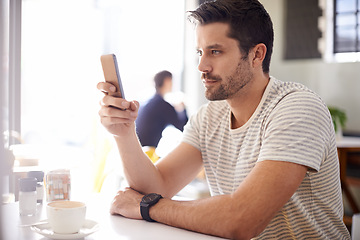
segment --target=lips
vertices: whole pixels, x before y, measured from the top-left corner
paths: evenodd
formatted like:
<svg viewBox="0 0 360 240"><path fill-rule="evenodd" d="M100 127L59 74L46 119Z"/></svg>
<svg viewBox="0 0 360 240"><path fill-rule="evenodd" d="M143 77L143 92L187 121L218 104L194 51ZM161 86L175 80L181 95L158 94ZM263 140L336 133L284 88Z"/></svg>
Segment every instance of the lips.
<svg viewBox="0 0 360 240"><path fill-rule="evenodd" d="M204 78L206 79L202 79L202 82L205 88L211 88L215 86L218 82L217 80L208 79Z"/></svg>
<svg viewBox="0 0 360 240"><path fill-rule="evenodd" d="M221 80L221 78L216 76L212 76L206 73L203 73L201 77L203 84L212 84L217 82Z"/></svg>
<svg viewBox="0 0 360 240"><path fill-rule="evenodd" d="M205 84L209 84L217 82L216 80L208 79L204 79L201 81Z"/></svg>

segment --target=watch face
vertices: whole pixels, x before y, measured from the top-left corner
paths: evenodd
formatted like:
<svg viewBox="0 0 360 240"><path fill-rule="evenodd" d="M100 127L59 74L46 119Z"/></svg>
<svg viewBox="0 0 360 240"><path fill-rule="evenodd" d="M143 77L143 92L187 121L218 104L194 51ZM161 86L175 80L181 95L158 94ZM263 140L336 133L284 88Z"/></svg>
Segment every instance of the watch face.
<svg viewBox="0 0 360 240"><path fill-rule="evenodd" d="M142 200L147 203L151 202L159 197L159 195L154 193L150 193L152 194L149 194L145 196L144 197Z"/></svg>

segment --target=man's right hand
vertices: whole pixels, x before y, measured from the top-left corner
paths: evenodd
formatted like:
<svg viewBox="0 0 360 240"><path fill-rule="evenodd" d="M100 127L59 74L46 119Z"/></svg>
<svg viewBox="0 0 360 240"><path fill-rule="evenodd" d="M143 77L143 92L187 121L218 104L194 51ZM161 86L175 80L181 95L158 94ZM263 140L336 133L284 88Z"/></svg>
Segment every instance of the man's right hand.
<svg viewBox="0 0 360 240"><path fill-rule="evenodd" d="M139 104L137 101L132 101L130 102L122 98L119 98L108 95L109 92L115 92L116 90L115 86L109 83L105 82L99 82L96 87L105 94L100 103L101 107L99 113L103 126L112 134L116 136L120 136L127 135L129 131L133 131L135 124L135 120L138 114Z"/></svg>

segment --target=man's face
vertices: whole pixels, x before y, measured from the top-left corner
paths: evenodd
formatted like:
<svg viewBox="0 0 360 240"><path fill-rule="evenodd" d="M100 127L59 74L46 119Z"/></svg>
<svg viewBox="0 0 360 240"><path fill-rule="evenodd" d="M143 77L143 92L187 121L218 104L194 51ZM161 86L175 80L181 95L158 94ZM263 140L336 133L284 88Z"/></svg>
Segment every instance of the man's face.
<svg viewBox="0 0 360 240"><path fill-rule="evenodd" d="M164 83L163 88L165 93L171 92L172 90L172 79L171 77L167 77L164 79Z"/></svg>
<svg viewBox="0 0 360 240"><path fill-rule="evenodd" d="M198 68L202 75L203 83L206 89L205 95L208 100L221 100L230 99L241 94L240 90L252 80L253 76L248 58L244 59L241 53L236 40L227 36L229 31L229 25L225 23L211 23L209 24L197 26L197 49L200 58Z"/></svg>

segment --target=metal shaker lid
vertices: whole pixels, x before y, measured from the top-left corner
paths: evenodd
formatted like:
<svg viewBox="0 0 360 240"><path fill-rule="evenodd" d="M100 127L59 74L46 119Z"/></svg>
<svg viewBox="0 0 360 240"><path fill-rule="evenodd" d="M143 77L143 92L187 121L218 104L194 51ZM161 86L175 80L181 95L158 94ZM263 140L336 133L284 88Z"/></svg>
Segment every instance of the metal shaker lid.
<svg viewBox="0 0 360 240"><path fill-rule="evenodd" d="M37 179L33 177L29 178L23 178L19 179L19 188L21 192L29 192L36 191Z"/></svg>

